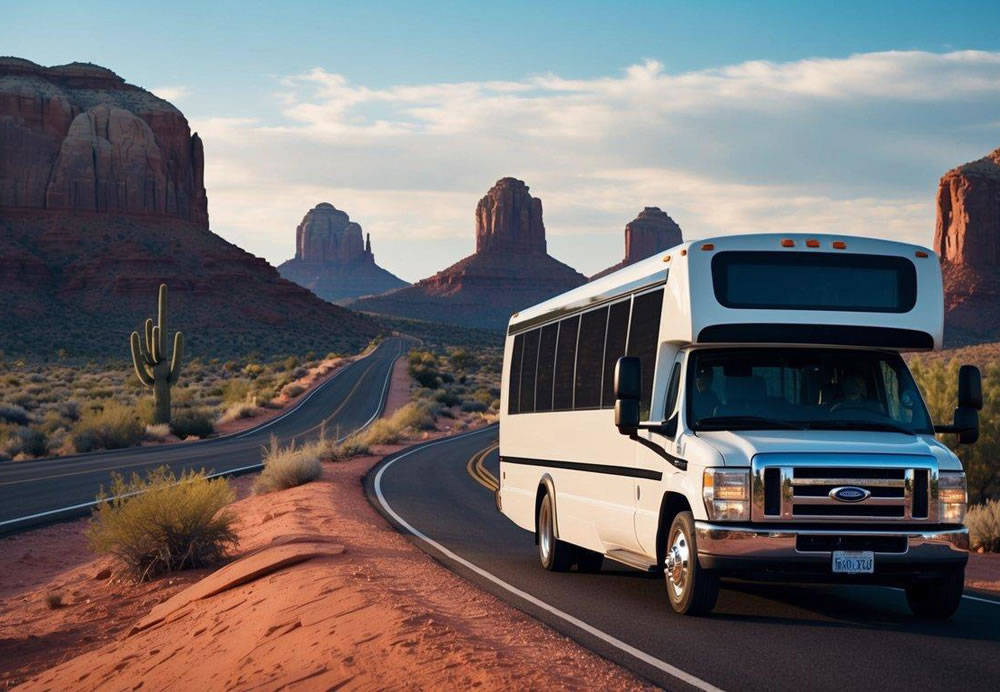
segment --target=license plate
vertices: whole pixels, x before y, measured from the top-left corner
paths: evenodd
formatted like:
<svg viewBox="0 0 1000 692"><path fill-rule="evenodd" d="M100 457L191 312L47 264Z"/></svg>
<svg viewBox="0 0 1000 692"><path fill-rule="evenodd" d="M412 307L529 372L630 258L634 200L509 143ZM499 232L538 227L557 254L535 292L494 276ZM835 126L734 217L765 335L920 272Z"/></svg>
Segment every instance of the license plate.
<svg viewBox="0 0 1000 692"><path fill-rule="evenodd" d="M870 573L874 573L874 553L871 551L834 551L832 559L832 569L833 573L855 574Z"/></svg>

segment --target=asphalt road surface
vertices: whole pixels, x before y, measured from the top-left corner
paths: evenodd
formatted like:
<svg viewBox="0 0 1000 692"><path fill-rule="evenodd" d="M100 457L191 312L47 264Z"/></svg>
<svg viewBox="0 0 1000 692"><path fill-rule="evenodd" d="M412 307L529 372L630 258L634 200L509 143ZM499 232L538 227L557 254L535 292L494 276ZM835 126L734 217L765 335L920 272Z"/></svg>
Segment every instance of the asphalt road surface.
<svg viewBox="0 0 1000 692"><path fill-rule="evenodd" d="M111 471L127 474L136 471L142 474L147 470L166 464L178 473L187 468L206 469L220 475L254 469L260 465L262 448L274 433L284 445L293 439L300 441L317 437L324 422L326 435L342 437L374 420L382 411L388 391L394 361L408 348L404 339L387 339L368 355L347 366L325 383L305 396L293 409L253 429L224 437L198 442L121 450L17 463L7 462L0 464L0 533L18 531L43 523L88 513L102 484L109 485Z"/></svg>
<svg viewBox="0 0 1000 692"><path fill-rule="evenodd" d="M606 561L600 574L546 572L539 565L533 537L497 512L490 487L498 474L497 429L493 428L429 444L389 457L368 475L366 486L374 505L423 549L461 575L594 650L669 689L837 690L876 689L996 689L1000 680L1000 600L967 594L958 612L948 622L927 624L912 617L901 590L880 587L795 585L724 582L714 614L701 618L678 616L671 611L661 578Z"/></svg>

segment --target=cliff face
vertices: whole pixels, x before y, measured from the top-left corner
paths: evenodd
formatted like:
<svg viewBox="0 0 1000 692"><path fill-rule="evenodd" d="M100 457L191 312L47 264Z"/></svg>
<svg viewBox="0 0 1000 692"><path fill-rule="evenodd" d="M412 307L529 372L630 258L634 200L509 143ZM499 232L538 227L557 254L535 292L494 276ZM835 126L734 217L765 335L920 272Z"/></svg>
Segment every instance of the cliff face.
<svg viewBox="0 0 1000 692"><path fill-rule="evenodd" d="M945 291L946 325L946 341L953 344L1000 340L1000 148L983 158L952 169L941 178L937 198L937 213L934 248L941 258Z"/></svg>
<svg viewBox="0 0 1000 692"><path fill-rule="evenodd" d="M208 230L207 200L203 180L204 157L200 138L191 134L185 117L169 103L127 83L108 69L80 63L48 69L17 58L0 58L0 351L40 358L64 349L71 356L126 358L128 333L143 323L160 282L170 285L172 324L185 331L192 356L346 351L361 347L380 330L372 321L321 300L307 290L281 278L274 268Z"/></svg>
<svg viewBox="0 0 1000 692"><path fill-rule="evenodd" d="M348 214L327 203L321 203L307 213L296 230L296 257L279 265L278 269L282 276L307 288L323 299L335 302L366 295L373 295L408 285L407 283L376 264L369 237L363 242L361 225L350 221Z"/></svg>
<svg viewBox="0 0 1000 692"><path fill-rule="evenodd" d="M583 275L547 254L541 200L531 197L525 184L513 178L501 178L478 203L475 214L477 249L476 253L412 286L355 302L351 306L359 310L474 327L503 329L513 313L582 284L587 280Z"/></svg>
<svg viewBox="0 0 1000 692"><path fill-rule="evenodd" d="M591 280L604 276L677 245L682 242L682 231L678 224L666 213L656 207L645 207L636 218L625 226L625 256L622 261L592 276Z"/></svg>
<svg viewBox="0 0 1000 692"><path fill-rule="evenodd" d="M191 133L186 119L173 105L130 83L105 68L83 62L48 68L17 58L0 58L0 207L12 208L125 213L180 218L208 228L207 199L204 186L204 152L199 136Z"/></svg>

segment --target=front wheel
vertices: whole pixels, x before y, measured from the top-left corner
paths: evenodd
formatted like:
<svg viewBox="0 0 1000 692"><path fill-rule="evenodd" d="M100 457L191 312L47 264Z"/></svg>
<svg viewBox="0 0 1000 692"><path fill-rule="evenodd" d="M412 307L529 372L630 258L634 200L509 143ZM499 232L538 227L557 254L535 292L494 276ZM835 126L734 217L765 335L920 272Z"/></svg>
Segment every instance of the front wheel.
<svg viewBox="0 0 1000 692"><path fill-rule="evenodd" d="M664 576L671 606L678 614L693 615L707 614L713 609L718 596L719 584L718 577L714 572L704 569L699 566L693 516L689 510L676 514L668 533L664 564Z"/></svg>
<svg viewBox="0 0 1000 692"><path fill-rule="evenodd" d="M964 588L964 568L957 568L931 580L913 582L906 586L906 594L909 605L913 613L922 619L937 620L947 619L956 612L960 604Z"/></svg>
<svg viewBox="0 0 1000 692"><path fill-rule="evenodd" d="M536 536L539 557L542 567L550 571L567 571L573 564L576 556L573 545L558 540L555 535L555 517L554 506L551 496L546 492L539 506L536 522Z"/></svg>

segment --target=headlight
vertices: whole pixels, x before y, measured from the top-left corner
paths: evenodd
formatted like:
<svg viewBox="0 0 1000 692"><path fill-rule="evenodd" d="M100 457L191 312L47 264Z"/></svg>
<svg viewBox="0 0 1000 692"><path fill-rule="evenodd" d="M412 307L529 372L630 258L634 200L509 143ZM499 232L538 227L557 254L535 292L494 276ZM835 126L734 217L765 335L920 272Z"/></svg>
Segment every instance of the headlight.
<svg viewBox="0 0 1000 692"><path fill-rule="evenodd" d="M710 520L739 521L750 520L749 469L735 469L707 468L703 475L703 495L706 509Z"/></svg>
<svg viewBox="0 0 1000 692"><path fill-rule="evenodd" d="M943 523L962 523L965 517L967 502L967 489L965 472L941 472L939 475L938 488L939 512L939 520Z"/></svg>

